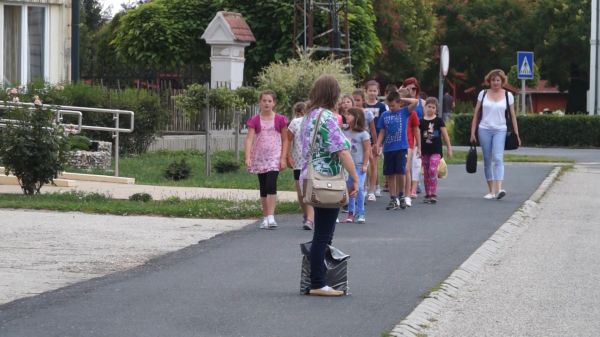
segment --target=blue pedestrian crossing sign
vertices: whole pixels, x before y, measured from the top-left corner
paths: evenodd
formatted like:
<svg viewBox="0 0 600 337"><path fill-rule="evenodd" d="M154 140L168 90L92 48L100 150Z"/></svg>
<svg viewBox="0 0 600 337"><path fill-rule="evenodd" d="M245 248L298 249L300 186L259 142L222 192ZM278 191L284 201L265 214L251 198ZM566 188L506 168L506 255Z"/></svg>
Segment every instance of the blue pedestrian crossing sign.
<svg viewBox="0 0 600 337"><path fill-rule="evenodd" d="M534 79L534 52L517 51L517 65L518 79Z"/></svg>

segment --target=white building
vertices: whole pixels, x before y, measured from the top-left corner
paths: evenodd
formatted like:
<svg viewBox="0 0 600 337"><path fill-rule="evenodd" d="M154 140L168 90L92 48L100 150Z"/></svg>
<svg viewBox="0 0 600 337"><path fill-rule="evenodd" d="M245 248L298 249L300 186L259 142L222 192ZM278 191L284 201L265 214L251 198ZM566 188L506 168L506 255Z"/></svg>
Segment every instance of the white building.
<svg viewBox="0 0 600 337"><path fill-rule="evenodd" d="M71 77L71 0L0 0L0 65L0 85L4 87L20 85L24 85L33 80L41 78L52 83L68 81Z"/></svg>

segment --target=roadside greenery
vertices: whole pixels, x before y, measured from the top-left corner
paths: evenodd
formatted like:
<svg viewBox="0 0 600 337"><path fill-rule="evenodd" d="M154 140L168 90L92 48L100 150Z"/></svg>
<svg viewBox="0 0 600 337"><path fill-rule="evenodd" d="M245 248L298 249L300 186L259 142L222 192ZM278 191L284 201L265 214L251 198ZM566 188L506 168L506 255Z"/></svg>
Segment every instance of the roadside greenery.
<svg viewBox="0 0 600 337"><path fill-rule="evenodd" d="M16 176L24 194L31 195L39 192L43 185L51 183L63 169L68 159L69 142L62 127L53 123L54 115L52 110L39 107L32 110L21 108L13 108L8 110L3 117L6 125L0 132L0 161L4 166L6 175L11 173Z"/></svg>
<svg viewBox="0 0 600 337"><path fill-rule="evenodd" d="M229 219L239 219L258 218L262 216L261 204L256 201L233 201L218 199L184 199L172 198L164 200L155 200L137 201L112 199L108 196L96 193L85 194L87 193L69 192L71 193L62 193L40 194L30 196L7 194L0 194L0 207L18 209L40 209L62 211L76 211L90 213L125 215L156 215L170 217ZM276 209L276 214L291 214L301 212L298 204L294 202L279 202Z"/></svg>

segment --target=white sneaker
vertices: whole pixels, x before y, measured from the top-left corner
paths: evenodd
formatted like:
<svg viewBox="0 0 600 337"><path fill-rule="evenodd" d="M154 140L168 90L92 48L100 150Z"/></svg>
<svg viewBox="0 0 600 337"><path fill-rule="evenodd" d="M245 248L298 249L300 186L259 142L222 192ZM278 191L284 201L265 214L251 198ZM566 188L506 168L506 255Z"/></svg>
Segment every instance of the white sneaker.
<svg viewBox="0 0 600 337"><path fill-rule="evenodd" d="M337 217L336 219L336 223L339 223L339 219Z"/></svg>
<svg viewBox="0 0 600 337"><path fill-rule="evenodd" d="M375 192L374 193L375 197L381 197L381 190L380 186L376 186Z"/></svg>
<svg viewBox="0 0 600 337"><path fill-rule="evenodd" d="M368 201L372 201L370 202L376 201L376 195L372 193L368 193L367 198Z"/></svg>
<svg viewBox="0 0 600 337"><path fill-rule="evenodd" d="M278 226L277 222L273 220L272 222L268 223L268 228L271 229L276 229Z"/></svg>
<svg viewBox="0 0 600 337"><path fill-rule="evenodd" d="M259 227L261 229L267 229L269 228L269 224L268 224L267 220L263 220Z"/></svg>
<svg viewBox="0 0 600 337"><path fill-rule="evenodd" d="M485 199L489 200L494 199L496 198L494 194L493 193L489 193L485 195L484 198Z"/></svg>
<svg viewBox="0 0 600 337"><path fill-rule="evenodd" d="M410 197L405 197L405 202L407 206L407 207L411 207L412 205L412 201Z"/></svg>

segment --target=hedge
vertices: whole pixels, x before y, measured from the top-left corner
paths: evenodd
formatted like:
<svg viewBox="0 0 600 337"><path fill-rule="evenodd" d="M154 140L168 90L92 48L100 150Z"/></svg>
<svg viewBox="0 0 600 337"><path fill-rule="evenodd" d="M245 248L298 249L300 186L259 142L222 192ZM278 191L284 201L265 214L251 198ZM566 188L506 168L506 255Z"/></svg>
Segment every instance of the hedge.
<svg viewBox="0 0 600 337"><path fill-rule="evenodd" d="M578 147L600 147L600 116L580 115L567 115L563 116L549 115L528 115L526 116L517 116L519 131L523 146ZM453 142L457 145L468 145L470 136L470 126L473 114L462 114L453 116Z"/></svg>

